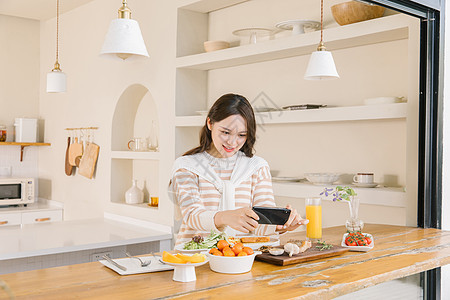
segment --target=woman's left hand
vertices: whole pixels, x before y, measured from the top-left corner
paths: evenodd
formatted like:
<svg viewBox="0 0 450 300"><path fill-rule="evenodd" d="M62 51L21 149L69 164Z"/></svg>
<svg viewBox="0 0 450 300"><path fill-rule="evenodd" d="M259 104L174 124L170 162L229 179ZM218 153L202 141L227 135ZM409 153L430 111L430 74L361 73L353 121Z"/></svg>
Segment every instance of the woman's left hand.
<svg viewBox="0 0 450 300"><path fill-rule="evenodd" d="M290 204L289 203L286 207L287 209L291 209L291 212L288 221L283 225L277 225L276 230L277 232L282 233L289 231L295 230L297 228L302 225L305 225L309 223L309 220L305 219L302 219L295 209L292 208Z"/></svg>

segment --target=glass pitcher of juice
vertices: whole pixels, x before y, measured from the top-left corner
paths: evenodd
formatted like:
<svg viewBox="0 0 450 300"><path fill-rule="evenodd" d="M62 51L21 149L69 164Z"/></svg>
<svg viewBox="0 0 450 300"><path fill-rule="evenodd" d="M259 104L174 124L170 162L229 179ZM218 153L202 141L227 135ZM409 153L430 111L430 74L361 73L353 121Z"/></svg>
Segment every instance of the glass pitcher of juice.
<svg viewBox="0 0 450 300"><path fill-rule="evenodd" d="M307 239L312 240L320 240L322 237L322 214L321 197L314 197L305 199L306 211L306 217L310 222L305 226L307 227L306 234Z"/></svg>

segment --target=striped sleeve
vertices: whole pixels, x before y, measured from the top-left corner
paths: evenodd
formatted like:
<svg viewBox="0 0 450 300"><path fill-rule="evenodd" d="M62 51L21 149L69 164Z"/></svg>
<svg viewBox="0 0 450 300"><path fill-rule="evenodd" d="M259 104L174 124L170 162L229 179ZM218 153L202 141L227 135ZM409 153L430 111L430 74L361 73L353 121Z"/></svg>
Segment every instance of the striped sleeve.
<svg viewBox="0 0 450 300"><path fill-rule="evenodd" d="M257 206L276 207L275 203L272 186L270 171L268 166L264 166L257 171L253 177L253 185L252 206ZM275 234L276 226L274 225L259 225L254 232L256 235L263 236L271 235Z"/></svg>
<svg viewBox="0 0 450 300"><path fill-rule="evenodd" d="M197 175L185 169L179 169L174 174L173 179L174 189L177 201L180 208L184 223L189 227L197 231L209 231L213 229L217 230L214 223L214 217L217 211L206 210L204 204L200 198L199 185L199 179Z"/></svg>

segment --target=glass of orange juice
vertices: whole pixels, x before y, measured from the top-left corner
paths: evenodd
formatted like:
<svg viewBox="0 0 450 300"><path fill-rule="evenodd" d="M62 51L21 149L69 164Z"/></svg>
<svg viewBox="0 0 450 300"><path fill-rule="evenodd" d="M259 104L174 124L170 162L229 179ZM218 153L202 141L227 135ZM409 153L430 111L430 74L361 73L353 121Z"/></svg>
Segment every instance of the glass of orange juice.
<svg viewBox="0 0 450 300"><path fill-rule="evenodd" d="M307 239L316 241L322 239L322 212L321 199L322 198L318 197L305 198L306 210L306 218L310 222L305 226L307 227L306 234Z"/></svg>

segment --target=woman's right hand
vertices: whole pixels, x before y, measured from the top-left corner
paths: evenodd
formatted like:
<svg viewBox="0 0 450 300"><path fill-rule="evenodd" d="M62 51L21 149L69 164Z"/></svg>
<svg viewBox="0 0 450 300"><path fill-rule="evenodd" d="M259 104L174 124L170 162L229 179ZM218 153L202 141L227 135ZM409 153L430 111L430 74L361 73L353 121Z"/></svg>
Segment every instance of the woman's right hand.
<svg viewBox="0 0 450 300"><path fill-rule="evenodd" d="M244 233L248 233L254 231L258 225L259 216L250 208L239 208L241 209L222 211L215 213L214 221L217 228L222 228L228 226L236 230Z"/></svg>

